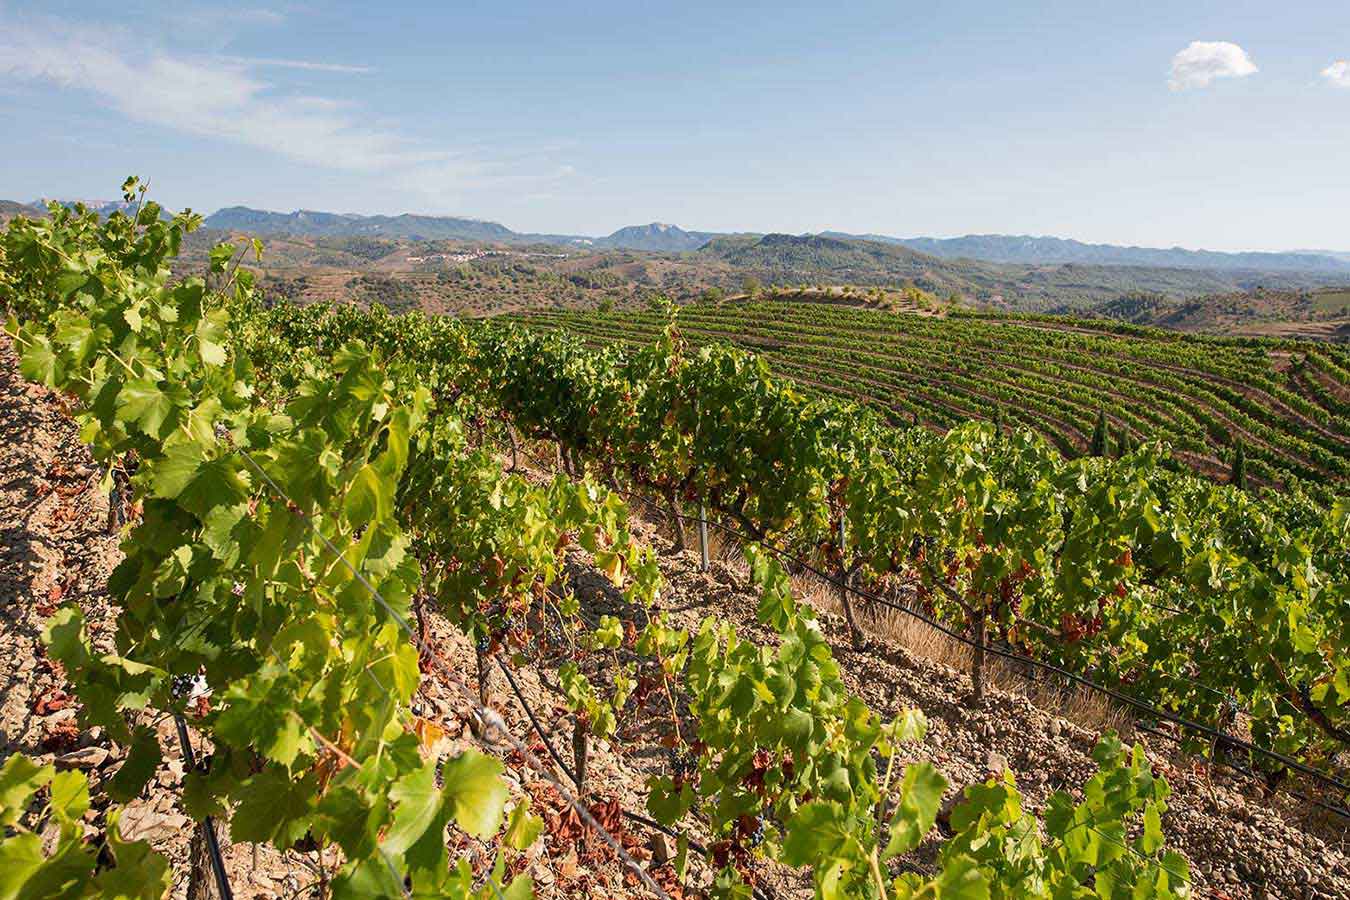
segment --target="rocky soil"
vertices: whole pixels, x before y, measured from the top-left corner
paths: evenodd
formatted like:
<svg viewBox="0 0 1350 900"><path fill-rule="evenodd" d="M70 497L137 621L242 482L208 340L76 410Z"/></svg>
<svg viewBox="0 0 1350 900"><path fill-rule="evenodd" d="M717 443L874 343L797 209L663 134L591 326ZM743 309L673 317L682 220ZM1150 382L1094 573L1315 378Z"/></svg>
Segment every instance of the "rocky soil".
<svg viewBox="0 0 1350 900"><path fill-rule="evenodd" d="M7 343L0 346L0 672L0 757L19 750L87 771L96 787L120 766L125 750L77 721L78 706L40 644L43 619L60 603L79 602L98 641L108 641L115 611L105 592L106 578L119 557L97 471L57 397L20 379ZM967 676L912 652L878 628L861 651L852 651L841 619L823 611L822 622L842 665L846 682L885 718L909 706L922 709L930 721L928 737L911 755L933 760L952 784L951 793L1006 767L1014 772L1031 808L1038 809L1054 789L1078 790L1094 771L1090 752L1099 734L1015 694L995 691L980 711L966 710ZM1312 815L1293 800L1179 754L1169 742L1138 735L1174 789L1163 824L1169 844L1190 859L1197 895L1219 898L1350 898L1350 858L1345 823ZM428 660L415 712L424 719L438 753L450 753L475 742L505 758L513 795L546 819L545 837L527 852L510 856L511 871L530 874L541 897L628 897L648 894L608 848L591 836L534 763L499 739L477 740L463 686L476 684L475 655L467 640L434 614L428 622L437 660ZM674 897L680 893L669 864L670 842L619 812L643 812L645 777L668 766L660 734L639 721L626 725L615 742L592 744L586 805ZM735 622L740 632L769 643L775 637L753 620L755 604L741 567L719 563L701 574L695 555L675 553L654 524L635 517L633 528L662 551L661 564L668 581L658 605L679 623L693 628L705 615ZM175 862L175 897L186 897L194 828L179 804L184 766L171 721L155 722L166 760L155 778L122 820L129 837L145 837ZM317 855L228 842L228 823L221 823L231 883L237 897L306 897L322 875ZM572 726L556 682L557 653L543 652L516 670L517 685L553 744L569 763ZM524 709L498 669L488 679L489 701L537 761L549 766L546 746L533 733ZM589 616L608 612L640 620L577 550L570 572ZM810 896L809 874L764 869L762 882L776 897ZM462 838L456 846L481 872L494 851L484 843ZM707 883L707 867L696 862L688 883ZM105 800L88 817L101 828ZM921 850L911 863L932 857Z"/></svg>
<svg viewBox="0 0 1350 900"><path fill-rule="evenodd" d="M18 374L10 344L0 336L0 660L0 762L16 751L89 776L94 807L86 818L96 840L103 831L109 803L99 787L119 769L127 753L98 729L80 726L77 705L58 665L47 657L41 639L45 620L61 603L78 602L101 649L110 650L116 610L106 593L107 577L120 559L118 533L108 530L108 497L99 487L100 476L60 398L47 389L26 383ZM441 665L428 662L416 709L431 737L431 750L442 757L474 744L506 759L514 803L530 797L532 811L546 819L546 836L525 853L509 852L510 873L531 875L540 898L637 896L647 894L611 850L591 834L540 771L502 739L476 740L469 725L475 721L461 685L476 684L474 648L444 620L433 615L428 623ZM189 897L191 860L205 861L199 838L180 803L184 764L172 719L153 721L165 761L142 795L128 804L120 822L125 839L145 839L174 863L174 899ZM642 776L624 757L598 746L591 753L588 802L591 813L679 900L671 866L658 863L674 852L669 841L621 817L619 808L642 811ZM332 853L321 862L316 854L229 841L228 822L217 823L231 887L236 898L312 897L324 871L335 868ZM546 728L570 735L571 721L555 692L543 686L532 668L518 672L517 683ZM514 735L524 738L531 758L547 760L545 746L531 736L529 722L498 670L489 681L490 700ZM482 874L492 862L494 847L461 835L457 847ZM210 750L194 732L190 736L199 755ZM706 870L694 862L691 878L706 879Z"/></svg>

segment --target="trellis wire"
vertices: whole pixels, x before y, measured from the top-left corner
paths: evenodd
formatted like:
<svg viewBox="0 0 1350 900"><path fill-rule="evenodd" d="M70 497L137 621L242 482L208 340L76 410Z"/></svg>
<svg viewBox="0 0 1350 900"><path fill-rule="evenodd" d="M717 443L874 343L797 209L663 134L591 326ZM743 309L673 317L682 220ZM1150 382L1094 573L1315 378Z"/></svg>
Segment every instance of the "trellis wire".
<svg viewBox="0 0 1350 900"><path fill-rule="evenodd" d="M986 643L983 647L987 653L1053 673L1155 717L1273 760L1322 784L1344 793L1350 793L1349 784L1276 751L1261 747L1207 725L1186 718L1095 682L1056 665ZM869 601L905 614L922 622L964 645L974 647L976 642L963 634L915 610L868 591L842 582L829 573L764 539L754 537L713 519L703 520L685 513L669 513L686 521L705 521L710 526L740 541L759 545L785 561L811 573L829 585ZM619 495L650 505L651 501L640 493L611 487ZM1318 805L1345 819L1350 819L1350 809L1334 806L1319 802ZM548 468L537 455L525 450L526 455L542 467Z"/></svg>
<svg viewBox="0 0 1350 900"><path fill-rule="evenodd" d="M510 669L500 657L496 656L496 660L506 676L514 694L548 753L560 769L575 781L576 775L563 759L553 744L551 739L542 727L534 711L516 682ZM656 821L621 807L621 811L625 818L656 830L670 837L678 839L682 836L670 828ZM690 848L705 856L711 857L711 851L699 842L684 836ZM751 890L755 897L764 900L773 900L774 896L772 892L756 887Z"/></svg>
<svg viewBox="0 0 1350 900"><path fill-rule="evenodd" d="M598 833L628 868L632 870L647 888L664 900L672 900L669 896L596 819L591 813L529 749L507 729L505 722L497 712L479 702L474 693L453 671L436 649L423 640L409 624L382 596L370 581L348 561L346 557L253 458L244 448L235 448L277 495L286 502L287 509L306 523L310 530L341 563L401 629L408 635L415 647L442 668L448 682L460 691L482 723L502 736L522 758L545 777L566 803L576 811L579 817Z"/></svg>

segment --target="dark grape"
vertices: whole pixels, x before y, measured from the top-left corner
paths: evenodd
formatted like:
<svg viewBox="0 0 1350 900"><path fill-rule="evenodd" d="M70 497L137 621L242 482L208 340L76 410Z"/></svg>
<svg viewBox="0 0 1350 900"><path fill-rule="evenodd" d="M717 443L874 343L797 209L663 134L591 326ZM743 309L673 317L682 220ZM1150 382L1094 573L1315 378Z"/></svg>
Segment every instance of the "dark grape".
<svg viewBox="0 0 1350 900"><path fill-rule="evenodd" d="M175 699L194 699L211 693L208 683L204 675L198 674L173 675L170 686L171 696Z"/></svg>
<svg viewBox="0 0 1350 900"><path fill-rule="evenodd" d="M749 846L753 848L758 846L764 841L766 834L766 815L762 812L756 817L755 824L755 828L749 837Z"/></svg>

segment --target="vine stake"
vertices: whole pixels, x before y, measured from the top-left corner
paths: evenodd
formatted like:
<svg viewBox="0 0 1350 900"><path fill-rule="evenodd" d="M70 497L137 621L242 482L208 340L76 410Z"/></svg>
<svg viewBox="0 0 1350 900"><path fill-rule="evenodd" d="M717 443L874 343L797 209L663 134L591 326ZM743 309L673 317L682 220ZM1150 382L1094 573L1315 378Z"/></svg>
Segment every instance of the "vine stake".
<svg viewBox="0 0 1350 900"><path fill-rule="evenodd" d="M699 510L698 534L701 559L701 571L707 573L710 569L710 556L706 505L701 504Z"/></svg>
<svg viewBox="0 0 1350 900"><path fill-rule="evenodd" d="M852 645L855 650L862 648L864 642L862 632L856 622L850 596L850 573L845 559L846 541L847 540L845 518L841 510L839 522L838 539L840 555L839 586L839 595L844 611L849 630Z"/></svg>

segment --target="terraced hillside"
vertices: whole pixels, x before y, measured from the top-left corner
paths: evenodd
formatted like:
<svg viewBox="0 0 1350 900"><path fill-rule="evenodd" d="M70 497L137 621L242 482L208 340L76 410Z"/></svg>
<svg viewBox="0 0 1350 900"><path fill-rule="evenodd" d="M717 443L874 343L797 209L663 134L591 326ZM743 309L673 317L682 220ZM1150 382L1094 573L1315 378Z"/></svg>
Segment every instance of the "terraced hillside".
<svg viewBox="0 0 1350 900"><path fill-rule="evenodd" d="M923 315L803 300L795 298L684 307L679 314L680 332L695 342L724 341L758 351L776 371L791 377L811 391L852 397L885 410L895 421L916 421L941 430L972 418L996 419L1033 428L1070 456L1089 452L1100 411L1108 422L1108 449L1160 438L1170 443L1176 456L1204 474L1228 478L1238 443L1242 445L1249 477L1254 484L1286 483L1297 477L1339 491L1350 477L1350 353L1320 344L1204 338L1075 319L961 314ZM596 344L651 342L665 325L662 312L540 311L521 318L534 328L568 328Z"/></svg>

